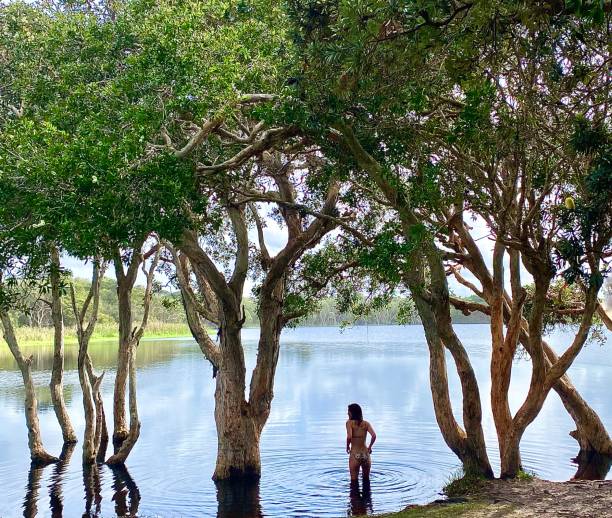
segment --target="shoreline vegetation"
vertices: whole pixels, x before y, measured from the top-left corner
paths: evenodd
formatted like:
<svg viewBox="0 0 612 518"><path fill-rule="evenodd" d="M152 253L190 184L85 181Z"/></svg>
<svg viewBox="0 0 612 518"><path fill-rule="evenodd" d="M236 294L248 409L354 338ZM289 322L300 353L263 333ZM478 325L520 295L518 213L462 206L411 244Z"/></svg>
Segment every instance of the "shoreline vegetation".
<svg viewBox="0 0 612 518"><path fill-rule="evenodd" d="M147 340L162 338L168 339L177 338L192 337L189 326L185 323L151 322L148 327L142 339ZM23 326L16 329L16 335L21 345L26 347L53 345L53 327L43 327ZM117 324L98 325L91 339L92 342L108 341L118 339ZM374 323L358 322L347 327L358 326L374 327L392 325L421 326L420 322L412 322L404 324L398 324L390 322ZM66 329L65 345L69 346L78 345L75 329ZM331 323L329 324L303 324L295 327L341 327L340 324ZM210 336L216 336L216 329L208 327L207 331ZM458 322L458 324L486 324L486 322ZM259 326L244 326L244 329L257 329Z"/></svg>
<svg viewBox="0 0 612 518"><path fill-rule="evenodd" d="M414 313L411 301L404 297L393 297L384 308L372 309L363 315L356 315L340 312L336 299L329 297L320 301L316 310L297 322L297 327L337 327L345 324L371 326L404 324L419 325L420 321ZM154 293L151 298L149 321L144 334L144 339L192 336L186 320L179 293L162 290ZM17 338L22 345L29 346L53 343L53 325L50 307L42 300L29 300L30 309L27 313L16 311L11 312ZM106 278L101 281L98 321L91 339L93 341L118 339L118 304L116 295L117 285L114 279ZM64 297L62 301L66 330L64 342L68 345L77 344L76 326L68 297ZM257 301L251 297L243 298L244 328L258 328ZM457 324L468 323L488 324L490 320L487 315L477 312L466 315L457 310L452 310L452 321ZM132 300L135 322L142 317L142 303L145 287L136 285L133 289ZM80 304L86 299L90 281L78 278L69 278L70 283L74 286L76 299ZM469 302L482 302L476 297L472 296L464 299ZM213 325L208 325L208 332L212 335L217 333Z"/></svg>

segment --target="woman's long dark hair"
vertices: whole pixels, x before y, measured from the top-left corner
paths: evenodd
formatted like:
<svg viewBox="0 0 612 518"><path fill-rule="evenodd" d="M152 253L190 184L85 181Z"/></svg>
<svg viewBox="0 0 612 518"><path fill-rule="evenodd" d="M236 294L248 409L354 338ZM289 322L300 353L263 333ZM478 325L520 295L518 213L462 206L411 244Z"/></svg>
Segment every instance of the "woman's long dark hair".
<svg viewBox="0 0 612 518"><path fill-rule="evenodd" d="M359 404L353 403L348 406L348 411L352 420L356 420L359 425L363 420L363 415L362 410Z"/></svg>

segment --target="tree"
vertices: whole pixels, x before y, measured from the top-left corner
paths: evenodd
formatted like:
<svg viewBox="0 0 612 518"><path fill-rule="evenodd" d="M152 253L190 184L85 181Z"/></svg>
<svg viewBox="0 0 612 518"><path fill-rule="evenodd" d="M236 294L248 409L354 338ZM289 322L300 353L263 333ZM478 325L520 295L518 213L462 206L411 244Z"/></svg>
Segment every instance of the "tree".
<svg viewBox="0 0 612 518"><path fill-rule="evenodd" d="M546 57L562 70L564 43L583 38L581 30L596 32L595 46L577 45L567 57L568 63L582 59L597 75L605 59L604 32L596 28L604 11L578 12L555 5L539 7L513 3L417 3L400 8L382 3L295 2L291 3L298 44L304 57L298 87L302 99L322 126L317 133L342 143L354 159L353 179L364 172L378 189L360 189L373 200L382 200L398 212L399 224L389 245L411 258L410 269L403 277L415 300L430 345L432 389L439 424L446 441L468 467L490 474L481 431L478 389L465 351L455 338L450 325L450 302L468 312L479 307L449 296L444 272L459 276L457 264L479 263L482 257L473 240L460 256L454 248L459 239L452 228L462 225L461 238L470 231L463 221L464 210L476 211L487 205L487 222L497 236L509 231L500 221L519 205L521 228L511 237L499 237L493 276L488 272L481 289L464 281L490 303L493 350L493 406L500 435L513 435L511 447L502 446L502 474L513 477L521 466L517 454L521 434L504 427L505 406L498 394L507 393L511 362L519 339L538 355L533 389L518 420L522 429L533 420L551 387L558 381L584 343L596 304L597 282L587 281L588 301L576 340L559 362L542 341L542 310L553 271L552 246L539 246L538 216L549 222L541 206L545 199L558 206L561 193L578 189L576 179L560 176L560 186L551 177L543 195L537 178L523 183L520 197L508 169L489 170L499 164L534 160L543 143L533 147L536 124L528 132L512 133L503 114L488 108L496 86L501 89L513 82L518 90L499 98L513 110L533 84L528 82L532 56L521 56L536 47L544 54L552 47L541 43L549 36L553 50ZM598 418L566 379L556 385L577 424L580 445L596 443L606 451L610 441ZM440 341L452 352L462 381L466 434L455 424L448 398ZM540 285L539 311L532 312L528 328L523 330L519 254ZM592 215L597 214L601 224L595 230L592 218L578 241L589 242L578 250L601 250L609 238L605 203L598 201ZM538 92L560 92L517 111L541 116L544 125L559 120L550 114L555 101L567 108L563 95L573 92L549 84ZM596 81L588 98L601 121L602 106L608 106L606 82ZM527 71L513 75L505 73L513 60L502 50L514 41ZM501 268L506 247L511 250L513 295L505 294ZM586 257L588 276L596 280L604 254ZM585 259L574 251L569 264L584 265ZM497 150L519 143L501 159ZM463 139L470 141L469 150L457 149ZM478 446L466 454L463 443ZM544 377L547 360L555 364ZM503 337L504 318L510 331ZM528 16L535 16L536 23L525 23ZM593 76L588 73L578 81L589 81ZM445 162L446 155L453 155L452 165ZM512 119L522 125L522 120L513 112ZM476 165L472 155L483 157ZM489 286L498 293L490 298ZM584 95L584 87L573 94Z"/></svg>
<svg viewBox="0 0 612 518"><path fill-rule="evenodd" d="M261 471L259 447L260 435L269 415L273 396L274 376L280 349L280 334L286 323L302 314L288 307L287 278L290 270L305 252L313 247L335 226L335 211L339 186L332 179L320 198L304 199L307 194L298 190L299 178L308 166L304 159L265 152L257 163L244 167L242 178L228 187L207 178L201 181L215 191L221 201L220 208L227 216L235 239L227 253L235 261L229 281L215 264L215 250L220 241L214 240L207 247L195 232L186 231L176 248L169 243L190 328L206 357L211 363L217 381L215 395L215 418L217 426L218 444L217 462L213 478L217 480L248 478L259 478ZM249 259L248 222L255 225L259 247L257 251L259 284L257 288L257 302L260 327L257 362L252 375L248 401L245 397L246 374L240 332L245 320L243 301L244 282L250 269L256 268ZM256 202L275 204L278 217L287 230L287 242L275 256L270 253L265 241L264 223ZM215 344L204 329L203 321L215 322L219 327L219 346ZM322 204L315 211L304 202Z"/></svg>
<svg viewBox="0 0 612 518"><path fill-rule="evenodd" d="M79 310L73 283L70 287L70 292L72 308L76 322L77 337L79 346L78 359L78 368L79 380L83 394L83 401L85 420L85 426L83 444L83 464L88 465L92 464L97 460L104 460L108 438L108 434L100 388L104 375L104 371L99 377L94 374L92 362L88 352L89 342L93 333L98 317L101 285L107 265L97 258L93 264L91 284L89 290L81 308Z"/></svg>

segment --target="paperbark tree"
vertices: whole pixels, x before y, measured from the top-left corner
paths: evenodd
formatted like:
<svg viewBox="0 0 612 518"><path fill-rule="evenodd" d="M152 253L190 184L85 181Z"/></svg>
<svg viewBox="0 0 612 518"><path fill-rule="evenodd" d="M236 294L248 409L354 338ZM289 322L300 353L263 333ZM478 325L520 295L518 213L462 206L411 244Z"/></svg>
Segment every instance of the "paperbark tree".
<svg viewBox="0 0 612 518"><path fill-rule="evenodd" d="M51 379L49 386L54 410L62 431L64 443L73 443L78 441L75 433L65 404L63 390L64 354L64 322L62 302L62 291L60 274L61 270L59 250L53 243L50 247L50 266L49 277L51 288L51 308L54 331L54 350Z"/></svg>
<svg viewBox="0 0 612 518"><path fill-rule="evenodd" d="M118 259L114 259L118 282L118 296L124 296L125 292L120 294L119 279L122 275L123 286L131 294L131 287L127 282L131 279L132 271L132 265L138 262L146 279L145 293L143 299L143 315L139 326L135 327L125 341L120 342L120 349L119 353L121 360L127 364L127 372L129 388L129 428L125 437L120 444L115 444L115 453L105 462L110 465L123 465L139 438L141 425L138 414L136 379L136 351L147 326L154 286L154 276L159 260L161 249L159 242L138 259L132 257L127 274L124 273L122 263L117 264ZM131 299L123 308L126 312L123 317L124 324L129 320L131 325ZM115 384L115 405L117 401L117 386L119 394L125 395L125 387ZM152 258L147 267L147 260L152 254ZM137 275L133 274L134 282Z"/></svg>
<svg viewBox="0 0 612 518"><path fill-rule="evenodd" d="M190 327L203 352L213 366L216 377L215 408L218 442L217 460L213 480L259 478L261 471L259 443L261 433L270 413L273 396L274 376L280 349L280 334L284 326L295 314L285 312L285 285L288 272L308 249L312 248L337 224L334 220L339 186L335 181L329 185L321 208L317 211L310 210L296 201L296 194L291 175L293 169L290 163L283 164L269 155L263 168L277 190L237 189L240 193L227 202L224 208L231 223L237 246L232 275L228 281L218 269L210 255L199 242L197 234L191 231L185 232L177 250L172 249L179 283ZM240 333L244 320L242 301L244 284L249 268L248 209L251 213L257 229L261 270L261 284L258 290L260 328L257 361L252 374L248 399L245 398L246 381L245 362ZM275 203L286 226L288 234L287 243L274 257L270 254L265 242L263 223L255 205L257 201ZM200 318L219 324L220 345L215 345L204 330ZM191 269L201 296L197 297L191 285ZM314 212L319 216L310 216Z"/></svg>
<svg viewBox="0 0 612 518"><path fill-rule="evenodd" d="M113 442L116 451L129 434L125 408L126 392L130 367L130 350L140 339L147 325L152 283L149 291L145 290L143 304L145 317L138 328L133 328L132 297L132 291L137 279L139 270L151 256L157 257L158 245L153 246L146 253L142 250L146 240L142 239L136 242L131 250L124 255L128 257L127 262L127 269L124 269L124 257L118 248L115 252L113 262L117 283L118 314L119 326L119 341L117 367L114 389L113 404L113 415L114 421ZM137 341L133 339L139 334ZM145 276L152 272L148 270ZM155 268L157 265L157 260L155 260Z"/></svg>
<svg viewBox="0 0 612 518"><path fill-rule="evenodd" d="M448 241L454 252L453 260L449 267L449 271L458 281L484 300L484 304L470 303L453 297L450 303L467 314L476 310L490 315L493 286L493 277L462 215L457 214L449 221L454 233ZM612 455L612 442L603 423L597 414L581 396L565 373L553 386L563 404L575 423L577 429L570 433L578 442L580 449L579 455L589 455L594 452L605 455ZM528 325L527 319L522 317L519 342L528 354L531 354ZM511 315L512 297L504 290L503 301L503 315L505 326L509 325ZM541 342L546 356L547 368L558 360L558 356L543 338ZM462 267L470 271L478 280L480 287L466 280L460 272Z"/></svg>
<svg viewBox="0 0 612 518"><path fill-rule="evenodd" d="M482 426L482 411L478 385L469 357L461 342L452 329L448 286L441 255L436 247L432 237L425 236L415 246L411 253L408 267L403 273L403 277L410 291L425 330L430 357L430 382L436 418L445 441L449 447L462 461L465 471L491 477L493 473L487 455ZM411 208L409 200L398 186L392 184L382 166L363 147L351 128L346 123L340 123L337 128L359 167L368 174L371 180L380 190L388 203L397 211L404 239L408 242L414 242L414 230L423 224ZM462 386L462 405L465 430L458 424L453 414L448 385L444 347L451 352ZM426 265L429 278L426 282Z"/></svg>
<svg viewBox="0 0 612 518"><path fill-rule="evenodd" d="M97 322L99 306L101 282L104 276L107 265L97 258L94 259L92 277L90 289L79 311L73 284L70 288L70 292L72 308L76 322L77 337L79 346L78 359L77 365L80 383L83 394L83 402L85 421L85 426L83 444L83 464L92 464L97 460L101 448L108 440L108 434L100 390L104 372L99 377L94 374L92 362L88 352L89 343ZM105 454L103 450L101 455L102 459Z"/></svg>
<svg viewBox="0 0 612 518"><path fill-rule="evenodd" d="M28 431L28 445L32 462L38 464L43 464L57 462L58 458L51 455L44 448L40 431L37 407L37 400L31 370L33 360L33 356L24 358L17 341L12 323L6 309L0 307L0 318L2 322L4 334L4 338L20 370L23 380L25 391L25 412L26 424Z"/></svg>

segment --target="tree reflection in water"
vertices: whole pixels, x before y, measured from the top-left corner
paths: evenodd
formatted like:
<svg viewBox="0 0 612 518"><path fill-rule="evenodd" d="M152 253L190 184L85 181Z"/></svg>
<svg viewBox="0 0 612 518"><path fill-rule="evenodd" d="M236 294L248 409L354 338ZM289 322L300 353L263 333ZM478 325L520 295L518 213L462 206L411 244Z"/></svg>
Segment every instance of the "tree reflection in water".
<svg viewBox="0 0 612 518"><path fill-rule="evenodd" d="M115 511L117 516L126 517L133 517L137 516L138 509L141 498L140 491L125 466L117 465L119 466L109 466L113 474L113 484L114 494L113 499L115 503Z"/></svg>
<svg viewBox="0 0 612 518"><path fill-rule="evenodd" d="M363 488L360 490L359 480L352 480L350 486L350 497L349 516L359 516L368 514L373 512L371 489L370 482L365 480L363 482Z"/></svg>
<svg viewBox="0 0 612 518"><path fill-rule="evenodd" d="M235 518L240 517L259 518L263 518L263 514L260 501L259 481L247 480L245 481L216 481L218 507L217 518Z"/></svg>
<svg viewBox="0 0 612 518"><path fill-rule="evenodd" d="M572 479L575 480L601 480L605 479L612 465L612 456L601 455L595 452L581 452L573 461L579 466L576 473Z"/></svg>
<svg viewBox="0 0 612 518"><path fill-rule="evenodd" d="M24 518L31 518L36 516L38 510L37 505L38 493L40 486L40 481L45 466L34 462L31 463L28 475L28 483L26 487L26 493L23 504L23 514Z"/></svg>
<svg viewBox="0 0 612 518"><path fill-rule="evenodd" d="M62 488L63 478L69 464L76 445L74 442L70 444L64 444L59 458L60 460L54 465L49 488L51 514L53 518L61 518L63 515L63 499Z"/></svg>
<svg viewBox="0 0 612 518"><path fill-rule="evenodd" d="M82 518L99 517L101 514L101 507L102 499L101 490L102 486L100 466L97 462L83 467L83 481L85 493L85 511Z"/></svg>

